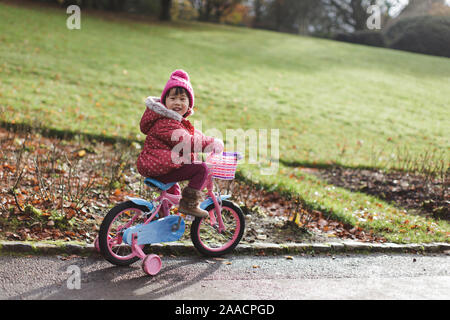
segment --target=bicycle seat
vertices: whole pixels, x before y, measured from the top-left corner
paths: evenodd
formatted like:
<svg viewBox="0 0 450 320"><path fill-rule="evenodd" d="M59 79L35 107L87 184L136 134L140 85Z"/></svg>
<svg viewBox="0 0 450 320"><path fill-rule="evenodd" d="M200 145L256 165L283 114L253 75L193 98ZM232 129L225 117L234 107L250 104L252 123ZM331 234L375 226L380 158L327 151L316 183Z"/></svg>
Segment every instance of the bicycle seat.
<svg viewBox="0 0 450 320"><path fill-rule="evenodd" d="M169 183L165 184L155 179L151 178L146 178L144 181L145 184L152 187L156 187L163 191L165 191L167 190L175 184L176 182Z"/></svg>

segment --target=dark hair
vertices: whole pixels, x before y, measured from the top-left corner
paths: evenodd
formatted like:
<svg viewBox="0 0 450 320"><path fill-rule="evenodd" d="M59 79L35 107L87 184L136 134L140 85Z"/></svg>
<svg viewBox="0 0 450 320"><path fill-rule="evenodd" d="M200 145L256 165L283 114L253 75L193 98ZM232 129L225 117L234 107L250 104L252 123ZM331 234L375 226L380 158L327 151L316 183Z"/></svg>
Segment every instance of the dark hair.
<svg viewBox="0 0 450 320"><path fill-rule="evenodd" d="M174 88L175 90L174 94L177 95L185 93L191 103L190 98L189 92L185 89L185 88L177 86L178 87L174 87L168 90L165 95L163 101L162 101L165 106L166 103L166 99L167 97Z"/></svg>

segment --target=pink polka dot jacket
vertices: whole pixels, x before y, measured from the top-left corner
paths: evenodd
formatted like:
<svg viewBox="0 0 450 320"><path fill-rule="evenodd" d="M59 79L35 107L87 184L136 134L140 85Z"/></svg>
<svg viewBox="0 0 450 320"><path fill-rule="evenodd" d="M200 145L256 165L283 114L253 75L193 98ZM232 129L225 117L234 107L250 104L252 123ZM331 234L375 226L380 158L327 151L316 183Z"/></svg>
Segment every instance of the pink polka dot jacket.
<svg viewBox="0 0 450 320"><path fill-rule="evenodd" d="M155 97L149 97L145 100L146 108L140 122L140 131L146 135L144 146L137 160L137 168L139 173L146 177L155 177L166 174L186 163L196 160L196 153L204 151L204 149L214 142L214 138L203 135L200 131L196 130L188 120L176 112L166 108L160 101L160 99ZM186 150L191 151L190 154L183 154L183 146ZM186 159L179 162L181 156ZM173 162L174 157L179 160Z"/></svg>

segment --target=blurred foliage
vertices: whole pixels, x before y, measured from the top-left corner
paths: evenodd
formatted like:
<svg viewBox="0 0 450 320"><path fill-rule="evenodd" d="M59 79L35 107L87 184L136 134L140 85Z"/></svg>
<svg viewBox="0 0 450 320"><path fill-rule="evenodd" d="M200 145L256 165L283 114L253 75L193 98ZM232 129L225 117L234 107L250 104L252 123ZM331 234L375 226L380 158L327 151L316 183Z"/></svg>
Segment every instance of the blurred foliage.
<svg viewBox="0 0 450 320"><path fill-rule="evenodd" d="M180 0L179 1L175 1L172 3L171 14L173 20L194 20L198 19L198 12L193 6L190 0Z"/></svg>
<svg viewBox="0 0 450 320"><path fill-rule="evenodd" d="M414 52L441 56L450 57L450 17L440 16L423 16L419 17L410 17L402 19L388 29L385 34L385 37L388 47L395 49L404 50Z"/></svg>
<svg viewBox="0 0 450 320"><path fill-rule="evenodd" d="M432 0L428 2L410 1L397 18L392 18L389 14L391 8L400 4L400 0L381 0L376 3L380 9L382 29L373 31L368 30L366 24L369 16L368 9L374 2L367 0L34 0L42 2L54 3L64 7L74 4L79 5L82 9L87 8L114 12L137 13L154 17L158 17L162 20L196 20L271 30L296 34L304 34L319 37L331 38L335 40L372 46L390 48L446 57L450 57L450 6L444 4L442 0Z"/></svg>
<svg viewBox="0 0 450 320"><path fill-rule="evenodd" d="M367 30L369 31L356 31L352 33L338 33L335 37L334 35L334 40L347 42L366 45L374 46L379 47L385 47L385 41L382 33L378 31L373 31Z"/></svg>

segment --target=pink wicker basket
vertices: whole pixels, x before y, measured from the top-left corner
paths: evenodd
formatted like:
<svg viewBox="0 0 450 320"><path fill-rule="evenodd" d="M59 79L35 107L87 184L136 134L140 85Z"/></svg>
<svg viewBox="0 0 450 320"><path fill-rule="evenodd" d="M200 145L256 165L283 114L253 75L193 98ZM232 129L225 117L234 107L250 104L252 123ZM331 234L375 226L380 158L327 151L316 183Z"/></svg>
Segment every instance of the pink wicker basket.
<svg viewBox="0 0 450 320"><path fill-rule="evenodd" d="M224 152L221 154L213 154L208 158L206 162L208 166L212 172L212 176L215 178L225 180L231 180L235 178L235 172L237 167L237 163L242 157L236 152Z"/></svg>

